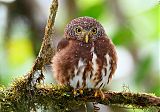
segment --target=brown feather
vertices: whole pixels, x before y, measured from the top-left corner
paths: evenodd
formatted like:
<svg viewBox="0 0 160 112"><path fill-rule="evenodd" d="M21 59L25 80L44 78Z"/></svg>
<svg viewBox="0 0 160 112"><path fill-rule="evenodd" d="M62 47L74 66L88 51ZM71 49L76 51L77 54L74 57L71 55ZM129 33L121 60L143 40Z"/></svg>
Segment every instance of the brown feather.
<svg viewBox="0 0 160 112"><path fill-rule="evenodd" d="M92 46L92 44L85 44L79 41L75 40L69 40L68 43L68 45L64 48L59 51L61 52L57 52L55 56L54 56L52 60L53 66L52 64L53 68L54 72L55 72L56 76L55 76L58 81L62 84L65 83L63 84L68 84L69 80L68 79L69 76L69 78L73 76L73 74L69 74L68 70L71 70L75 68L76 67L77 67L80 56L82 59L83 60L90 60L92 59L91 55L90 50Z"/></svg>
<svg viewBox="0 0 160 112"><path fill-rule="evenodd" d="M57 47L57 51L59 51L66 47L68 44L68 40L64 38L58 43Z"/></svg>
<svg viewBox="0 0 160 112"><path fill-rule="evenodd" d="M59 83L65 85L70 85L75 87L76 88L83 88L87 87L96 88L100 88L104 87L106 83L109 83L117 67L117 56L114 44L112 42L106 35L104 30L101 24L94 19L89 17L81 17L71 21L66 27L65 30L65 39L62 39L58 44L57 48L57 52L53 58L52 61L52 65L55 77L58 82ZM80 33L76 32L75 28L82 28L78 30L80 31L78 32ZM97 32L92 32L96 26ZM86 40L86 36L87 34L88 42L84 41Z"/></svg>
<svg viewBox="0 0 160 112"><path fill-rule="evenodd" d="M98 57L103 61L101 62L106 62L104 56L108 53L111 58L111 63L110 61L111 67L111 73L110 73L108 82L109 84L109 81L112 77L113 73L114 74L117 67L117 56L115 47L112 42L108 37L105 37L97 39L97 41L95 41L95 51L97 55L97 57Z"/></svg>

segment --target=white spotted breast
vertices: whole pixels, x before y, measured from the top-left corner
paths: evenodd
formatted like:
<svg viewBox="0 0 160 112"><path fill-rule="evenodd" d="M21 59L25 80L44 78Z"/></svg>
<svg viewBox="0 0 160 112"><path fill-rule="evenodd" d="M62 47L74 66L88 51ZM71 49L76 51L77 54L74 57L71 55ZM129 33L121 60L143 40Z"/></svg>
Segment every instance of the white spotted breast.
<svg viewBox="0 0 160 112"><path fill-rule="evenodd" d="M95 88L100 89L104 87L109 81L109 76L111 72L111 66L110 61L111 59L109 55L107 54L103 57L106 59L102 61L107 61L103 63L105 64L103 64L101 69L99 69L99 66L97 62L97 56L95 52L93 52L92 59L92 61L88 63L80 58L78 62L77 68L76 66L74 69L74 76L71 80L70 78L70 85L74 88ZM86 71L87 66L90 66L87 64L91 64L91 69L88 71ZM101 78L100 79L98 75L100 75ZM100 70L100 72L97 71ZM93 48L92 50L94 51ZM99 73L101 74L98 74Z"/></svg>

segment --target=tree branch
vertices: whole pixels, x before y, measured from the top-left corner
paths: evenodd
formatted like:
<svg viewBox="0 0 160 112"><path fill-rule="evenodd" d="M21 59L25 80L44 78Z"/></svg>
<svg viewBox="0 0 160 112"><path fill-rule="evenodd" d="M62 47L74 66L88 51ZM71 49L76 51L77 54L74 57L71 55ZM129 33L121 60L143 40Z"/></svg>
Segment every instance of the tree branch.
<svg viewBox="0 0 160 112"><path fill-rule="evenodd" d="M105 98L101 98L100 96L95 97L95 94L96 90L94 89L85 89L83 90L83 94L78 94L79 93L78 91L76 96L73 93L73 88L64 86L52 85L47 85L37 84L35 88L34 88L29 91L25 89L29 86L27 86L27 83L24 78L20 78L15 81L11 87L11 88L4 91L0 90L0 98L1 110L4 111L20 111L25 110L26 112L40 108L43 110L46 110L51 109L55 111L61 112L62 111L71 111L73 107L77 107L82 104L86 102L97 102L101 104L108 105L116 105L127 106L131 105L134 108L146 109L152 107L156 108L157 110L160 109L160 97L156 97L156 96L144 93L139 93L121 92L103 91L105 96Z"/></svg>
<svg viewBox="0 0 160 112"><path fill-rule="evenodd" d="M42 71L43 67L47 64L50 64L52 58L55 53L55 48L52 47L51 42L54 36L54 25L56 14L58 7L58 0L53 0L51 4L50 11L49 19L48 20L45 30L45 32L43 40L39 54L36 59L34 64L30 72L28 72L27 76L26 74L26 79L28 79L28 83L31 83L32 79L33 81L34 75L37 71L41 71L39 73L40 76L37 79L38 82L44 78Z"/></svg>

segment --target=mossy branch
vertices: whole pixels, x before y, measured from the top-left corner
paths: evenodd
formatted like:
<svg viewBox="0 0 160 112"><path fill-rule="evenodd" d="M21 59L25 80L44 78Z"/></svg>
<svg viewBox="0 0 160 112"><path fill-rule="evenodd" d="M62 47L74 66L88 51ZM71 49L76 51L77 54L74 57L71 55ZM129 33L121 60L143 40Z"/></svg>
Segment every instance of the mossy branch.
<svg viewBox="0 0 160 112"><path fill-rule="evenodd" d="M58 0L53 0L52 5L51 3L50 13L47 25L45 29L45 33L40 51L30 72L28 72L25 76L15 80L12 85L12 86L6 89L2 87L0 89L0 110L3 112L8 112L12 111L19 112L24 112L35 111L40 108L42 109L40 110L47 110L49 109L54 110L59 112L64 111L71 111L73 107L77 107L82 104L86 102L97 102L106 105L118 105L127 106L131 105L134 108L139 108L143 109L153 107L157 109L157 110L160 109L160 97L157 97L153 95L141 93L122 92L118 92L104 91L105 98L104 99L100 97L95 97L95 89L85 89L83 90L83 94L77 94L76 97L73 93L73 89L74 88L55 85L45 85L40 83L43 78L44 78L42 70L43 68L46 64L50 64L51 59L55 53L55 49L51 46L51 40L54 36L54 23L57 10L58 6ZM38 77L36 76L38 73Z"/></svg>
<svg viewBox="0 0 160 112"><path fill-rule="evenodd" d="M39 54L36 59L34 64L30 72L26 75L28 79L29 83L31 82L33 77L34 77L35 71L36 73L39 69L40 73L40 76L38 80L39 82L42 78L43 80L44 75L43 77L42 71L43 67L47 64L50 64L51 63L51 59L53 56L55 52L55 48L52 47L51 42L54 36L54 25L56 14L58 7L58 0L53 0L51 4L50 10L50 14L49 17L45 30L45 32L43 40Z"/></svg>
<svg viewBox="0 0 160 112"><path fill-rule="evenodd" d="M80 94L74 95L73 88L64 86L50 85L37 84L34 88L27 90L28 86L25 78L21 78L16 80L10 88L6 90L1 89L0 93L0 97L1 111L25 111L27 112L41 108L42 110L46 110L50 109L54 110L58 112L65 111L71 111L73 107L75 108L82 104L86 102L95 102L95 101L101 104L108 105L116 105L127 106L131 105L133 107L131 108L136 108L145 109L153 107L157 109L157 110L160 109L160 97L157 97L153 95L144 93L139 93L121 92L103 91L105 96L105 98L101 98L100 96L95 97L95 89L85 89L83 90L83 94Z"/></svg>

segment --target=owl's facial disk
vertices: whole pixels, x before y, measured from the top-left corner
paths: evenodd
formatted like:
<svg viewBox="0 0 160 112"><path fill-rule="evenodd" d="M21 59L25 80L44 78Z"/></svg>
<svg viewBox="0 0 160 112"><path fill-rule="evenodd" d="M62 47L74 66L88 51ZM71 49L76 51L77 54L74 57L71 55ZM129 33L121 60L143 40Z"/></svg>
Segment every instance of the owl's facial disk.
<svg viewBox="0 0 160 112"><path fill-rule="evenodd" d="M79 26L77 27L75 27L75 34L77 38L75 39L77 39L86 43L87 43L91 42L95 40L94 35L98 34L97 33L97 28L85 29Z"/></svg>
<svg viewBox="0 0 160 112"><path fill-rule="evenodd" d="M89 17L81 17L77 18L73 20L66 26L65 31L65 37L68 39L72 39L81 41L85 43L89 43L94 41L98 38L103 37L105 34L105 32L101 24L98 22L93 18Z"/></svg>

